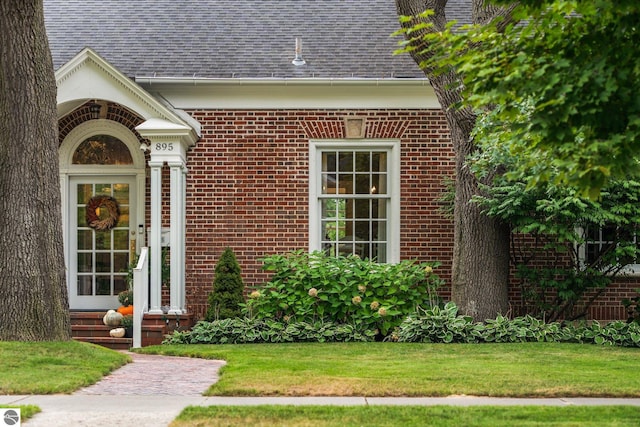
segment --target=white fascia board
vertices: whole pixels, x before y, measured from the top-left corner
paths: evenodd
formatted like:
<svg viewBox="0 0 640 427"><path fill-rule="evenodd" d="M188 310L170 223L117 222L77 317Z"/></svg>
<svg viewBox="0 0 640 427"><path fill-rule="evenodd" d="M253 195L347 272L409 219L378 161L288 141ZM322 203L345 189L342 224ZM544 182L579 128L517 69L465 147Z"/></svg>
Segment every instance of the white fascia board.
<svg viewBox="0 0 640 427"><path fill-rule="evenodd" d="M439 109L440 107L432 87L427 79L279 79L215 79L195 78L189 79L138 77L135 81L148 91L164 98L175 108L186 109L285 109L318 108L366 108L381 109L385 108L404 109Z"/></svg>
<svg viewBox="0 0 640 427"><path fill-rule="evenodd" d="M200 132L200 126L192 119L186 122L183 117L171 107L163 104L89 48L85 48L77 55L58 69L55 73L57 88L58 115L63 115L90 99L102 99L118 103L128 108L146 119L157 117L193 128L191 140L195 143Z"/></svg>

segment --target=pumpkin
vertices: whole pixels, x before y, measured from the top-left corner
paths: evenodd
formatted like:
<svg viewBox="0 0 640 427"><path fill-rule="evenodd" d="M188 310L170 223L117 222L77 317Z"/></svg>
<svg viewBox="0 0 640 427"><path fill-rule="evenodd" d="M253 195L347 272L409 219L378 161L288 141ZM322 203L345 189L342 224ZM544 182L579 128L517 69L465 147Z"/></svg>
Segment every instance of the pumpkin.
<svg viewBox="0 0 640 427"><path fill-rule="evenodd" d="M107 326L119 326L121 323L123 316L122 314L117 312L114 310L109 310L105 315L103 318L103 323Z"/></svg>
<svg viewBox="0 0 640 427"><path fill-rule="evenodd" d="M110 330L110 336L114 338L123 338L126 332L124 328L115 328Z"/></svg>
<svg viewBox="0 0 640 427"><path fill-rule="evenodd" d="M133 305L130 305L126 306L120 306L116 311L124 316L128 315L132 315L133 313L134 306Z"/></svg>

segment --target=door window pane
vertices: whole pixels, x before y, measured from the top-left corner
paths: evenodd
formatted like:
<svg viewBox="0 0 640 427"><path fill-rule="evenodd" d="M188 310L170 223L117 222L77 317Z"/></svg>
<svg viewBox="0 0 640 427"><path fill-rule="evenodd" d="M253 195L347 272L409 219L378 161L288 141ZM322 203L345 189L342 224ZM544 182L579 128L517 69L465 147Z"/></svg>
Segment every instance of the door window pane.
<svg viewBox="0 0 640 427"><path fill-rule="evenodd" d="M115 250L128 250L129 245L128 236L128 230L114 230L113 233L114 245L113 245Z"/></svg>
<svg viewBox="0 0 640 427"><path fill-rule="evenodd" d="M111 295L111 277L107 275L96 275L96 295L106 296Z"/></svg>
<svg viewBox="0 0 640 427"><path fill-rule="evenodd" d="M96 253L96 272L111 272L112 265L111 260L111 253Z"/></svg>
<svg viewBox="0 0 640 427"><path fill-rule="evenodd" d="M96 250L106 250L111 249L111 231L95 231Z"/></svg>
<svg viewBox="0 0 640 427"><path fill-rule="evenodd" d="M92 276L84 275L78 276L77 285L77 294L80 296L89 296L93 294L92 287Z"/></svg>
<svg viewBox="0 0 640 427"><path fill-rule="evenodd" d="M113 184L113 196L119 204L124 204L129 205L129 184Z"/></svg>
<svg viewBox="0 0 640 427"><path fill-rule="evenodd" d="M114 276L114 295L116 295L121 292L128 289L128 286L126 282L126 276L122 275L116 275L118 276Z"/></svg>
<svg viewBox="0 0 640 427"><path fill-rule="evenodd" d="M77 250L91 250L93 246L92 245L92 239L93 235L91 230L81 230L83 229L77 231Z"/></svg>
<svg viewBox="0 0 640 427"><path fill-rule="evenodd" d="M79 184L77 187L77 197L78 203L82 204L86 204L92 196L92 185L90 184Z"/></svg>
<svg viewBox="0 0 640 427"><path fill-rule="evenodd" d="M92 253L78 253L77 258L77 272L93 272L92 258L93 260Z"/></svg>
<svg viewBox="0 0 640 427"><path fill-rule="evenodd" d="M86 205L83 204L82 206L78 206L76 210L77 212L77 223L81 226L85 226L87 225L86 220Z"/></svg>
<svg viewBox="0 0 640 427"><path fill-rule="evenodd" d="M129 225L129 207L122 204L120 204L119 207L120 214L118 218L118 220L117 227L128 227Z"/></svg>
<svg viewBox="0 0 640 427"><path fill-rule="evenodd" d="M114 256L113 271L116 272L127 272L128 266L128 253L115 253Z"/></svg>

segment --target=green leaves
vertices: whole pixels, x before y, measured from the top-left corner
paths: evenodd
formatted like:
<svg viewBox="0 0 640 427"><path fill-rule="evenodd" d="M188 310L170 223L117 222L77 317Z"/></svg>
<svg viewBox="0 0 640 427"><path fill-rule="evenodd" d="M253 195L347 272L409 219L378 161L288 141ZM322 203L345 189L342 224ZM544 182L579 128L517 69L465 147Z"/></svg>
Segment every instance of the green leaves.
<svg viewBox="0 0 640 427"><path fill-rule="evenodd" d="M470 160L473 171L480 177L489 177L490 171L502 168L508 174L495 176L483 189L483 196L476 196L475 201L481 204L488 215L499 218L510 225L516 243L511 253L523 294L523 305L526 312L552 321L564 318L570 320L581 316L596 299L592 297L582 298L590 292L596 297L627 264L636 262L640 255L639 249L633 238L635 224L640 223L640 183L632 178L610 180L606 186L599 186L599 197L595 199L584 197L579 189L560 184L538 182L535 186L526 184L542 170L537 165L529 175L516 178L508 173L518 169L521 156L512 152L507 147L497 144L485 147L476 157ZM593 240L603 226L609 230L606 240L612 242L601 247L591 246L592 256L588 259L580 253L586 253L589 240ZM559 256L563 263L549 261ZM547 163L543 156L536 165ZM526 111L529 107L524 103L521 110Z"/></svg>
<svg viewBox="0 0 640 427"><path fill-rule="evenodd" d="M234 253L231 248L226 248L222 253L215 267L215 276L213 285L213 289L208 296L208 309L206 315L206 320L213 320L237 317L241 312L241 305L244 300L243 294L244 290L244 286L241 275L241 270Z"/></svg>
<svg viewBox="0 0 640 427"><path fill-rule="evenodd" d="M394 341L403 342L456 343L504 343L527 342L576 342L588 344L609 345L628 347L640 347L640 324L617 321L603 326L596 322L574 326L554 322L546 323L531 316L518 317L511 319L500 315L483 323L473 323L471 318L457 315L457 307L452 303L447 303L445 307L419 311L405 320L393 335Z"/></svg>
<svg viewBox="0 0 640 427"><path fill-rule="evenodd" d="M640 324L634 322L628 323L617 321L604 325L594 322L589 324L567 325L555 322L547 323L530 316L518 317L510 319L504 316L499 316L492 320L474 323L471 317L458 315L458 310L454 303L448 303L442 307L436 306L426 310L419 309L407 317L385 340L397 342L464 343L566 342L640 348ZM364 328L365 322L356 322L352 324L343 324L324 321L288 323L269 319L258 319L236 318L197 323L191 331L175 332L164 340L163 344L232 344L255 343L320 342L332 342L373 341L376 337L376 331Z"/></svg>
<svg viewBox="0 0 640 427"><path fill-rule="evenodd" d="M249 299L244 307L244 315L261 319L277 319L289 322L302 321L306 322L325 321L359 325L365 329L376 330L384 337L418 306L428 307L439 302L436 289L444 282L432 271L439 263L419 263L411 261L404 261L398 264L381 264L355 256L343 257L330 257L321 252L308 253L299 251L283 255L274 255L264 259L264 269L275 272L272 278L259 292L259 297Z"/></svg>
<svg viewBox="0 0 640 427"><path fill-rule="evenodd" d="M444 31L405 30L403 34L411 40L405 46L418 47L425 53L422 68L437 74L455 70L461 77L463 107L472 107L480 117L485 116L491 120L479 121L474 140L482 147L499 144L513 154L520 153L518 168L521 176L530 176L529 187L541 182L572 185L579 189L580 194L594 199L598 197L600 189L612 179L640 174L637 154L640 150L640 103L637 95L640 91L640 65L637 59L640 52L640 3L631 1L601 0L596 2L548 0L521 2L512 14L517 25L506 25L498 19L487 25L473 25L456 28L450 26ZM535 169L533 176L526 172Z"/></svg>
<svg viewBox="0 0 640 427"><path fill-rule="evenodd" d="M373 341L375 335L374 331L364 329L356 325L348 325L322 321L285 323L273 320L259 319L236 318L219 320L210 322L202 321L196 324L191 331L175 332L166 338L163 344L231 344L264 343L311 342L360 342Z"/></svg>

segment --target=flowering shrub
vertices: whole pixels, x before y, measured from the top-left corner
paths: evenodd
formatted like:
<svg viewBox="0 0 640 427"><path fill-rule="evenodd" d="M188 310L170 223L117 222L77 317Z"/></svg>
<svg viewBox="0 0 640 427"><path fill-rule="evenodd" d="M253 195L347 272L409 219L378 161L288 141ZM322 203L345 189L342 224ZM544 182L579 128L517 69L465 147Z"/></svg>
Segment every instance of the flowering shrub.
<svg viewBox="0 0 640 427"><path fill-rule="evenodd" d="M384 337L408 315L420 307L427 308L440 303L436 291L443 281L432 271L440 264L405 261L398 264L381 264L355 256L341 257L330 257L321 252L308 253L299 251L283 255L274 255L263 259L264 269L275 272L272 279L259 290L252 292L244 307L244 314L249 317L297 322L315 322L320 320L353 325L359 330L377 330L379 335Z"/></svg>

